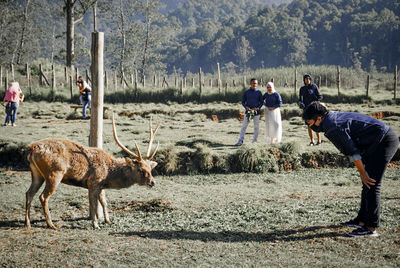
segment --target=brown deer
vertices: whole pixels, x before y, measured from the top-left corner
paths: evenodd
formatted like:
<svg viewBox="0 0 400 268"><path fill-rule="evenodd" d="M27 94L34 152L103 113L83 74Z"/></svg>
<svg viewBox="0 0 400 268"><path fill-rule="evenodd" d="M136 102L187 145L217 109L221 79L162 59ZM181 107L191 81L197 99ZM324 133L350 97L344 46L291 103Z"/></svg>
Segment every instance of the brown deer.
<svg viewBox="0 0 400 268"><path fill-rule="evenodd" d="M68 140L53 138L44 139L33 143L28 146L27 155L28 164L31 172L32 182L26 194L26 205L25 226L30 229L30 210L32 199L44 182L46 182L45 187L39 198L42 205L46 221L48 227L55 229L51 219L48 204L48 200L60 183L87 188L89 195L90 216L95 229L99 228L98 219L101 215L97 215L97 207L99 202L103 209L105 223L111 223L108 215L106 198L104 189L119 189L129 187L134 184L154 186L155 182L151 173L152 169L158 164L151 160L155 154L158 148L159 143L152 154L151 149L154 138L159 126L153 131L150 118L150 138L147 153L145 158L143 158L136 142L135 143L137 154L133 153L122 144L118 138L113 115L112 120L113 136L116 142L131 158L115 158L101 149L92 147L85 147Z"/></svg>

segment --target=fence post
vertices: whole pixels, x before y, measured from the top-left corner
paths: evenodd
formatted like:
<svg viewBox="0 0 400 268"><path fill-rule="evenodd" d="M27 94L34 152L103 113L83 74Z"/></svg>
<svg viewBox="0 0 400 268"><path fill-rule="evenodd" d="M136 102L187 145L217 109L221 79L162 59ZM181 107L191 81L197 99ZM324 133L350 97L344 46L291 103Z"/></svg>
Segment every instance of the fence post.
<svg viewBox="0 0 400 268"><path fill-rule="evenodd" d="M221 86L222 84L220 70L220 64L218 61L217 63L218 79L218 85L219 95L221 92Z"/></svg>
<svg viewBox="0 0 400 268"><path fill-rule="evenodd" d="M10 68L12 81L15 81L14 71L14 67L13 63L10 63Z"/></svg>
<svg viewBox="0 0 400 268"><path fill-rule="evenodd" d="M108 91L108 80L107 71L104 71L104 79L105 87L105 91Z"/></svg>
<svg viewBox="0 0 400 268"><path fill-rule="evenodd" d="M64 70L64 80L66 84L68 80L67 79L68 75L67 74L67 68L65 65Z"/></svg>
<svg viewBox="0 0 400 268"><path fill-rule="evenodd" d="M297 93L296 95L297 85L297 67L295 67L294 80L294 94L296 97Z"/></svg>
<svg viewBox="0 0 400 268"><path fill-rule="evenodd" d="M338 96L340 95L340 78L341 80L340 75L340 68L341 67L337 66L337 82Z"/></svg>
<svg viewBox="0 0 400 268"><path fill-rule="evenodd" d="M202 96L202 70L200 66L199 68L199 97L201 100Z"/></svg>
<svg viewBox="0 0 400 268"><path fill-rule="evenodd" d="M43 86L43 73L42 64L39 64L39 82L40 86Z"/></svg>
<svg viewBox="0 0 400 268"><path fill-rule="evenodd" d="M74 81L75 83L78 79L79 75L78 71L79 73L77 66L75 69L75 79ZM71 67L71 71L73 68L74 67Z"/></svg>
<svg viewBox="0 0 400 268"><path fill-rule="evenodd" d="M138 75L137 70L136 68L134 74L135 75L135 79L134 86L136 92L138 88Z"/></svg>
<svg viewBox="0 0 400 268"><path fill-rule="evenodd" d="M367 75L367 79L366 90L366 97L370 96L369 95L370 80L370 75Z"/></svg>
<svg viewBox="0 0 400 268"><path fill-rule="evenodd" d="M114 91L118 90L117 89L117 75L115 70L114 72L113 81L114 87Z"/></svg>
<svg viewBox="0 0 400 268"><path fill-rule="evenodd" d="M7 90L8 86L8 70L6 70L6 73L4 82L5 90Z"/></svg>
<svg viewBox="0 0 400 268"><path fill-rule="evenodd" d="M70 74L69 78L70 82L69 80L70 84L69 82L70 94L70 101L72 104L73 98L73 76L74 75Z"/></svg>
<svg viewBox="0 0 400 268"><path fill-rule="evenodd" d="M0 88L1 90L3 79L3 70L1 64L0 66ZM4 89L7 90L7 88Z"/></svg>
<svg viewBox="0 0 400 268"><path fill-rule="evenodd" d="M54 64L52 64L52 75L51 80L52 94L53 102L55 99L56 83L55 71Z"/></svg>
<svg viewBox="0 0 400 268"><path fill-rule="evenodd" d="M192 88L195 88L195 84L194 77L192 77Z"/></svg>
<svg viewBox="0 0 400 268"><path fill-rule="evenodd" d="M142 76L143 78L142 85L144 89L146 85L146 76L143 72L143 76Z"/></svg>
<svg viewBox="0 0 400 268"><path fill-rule="evenodd" d="M31 79L30 70L30 68L28 63L26 63L26 73L27 83L29 90L29 94L32 95Z"/></svg>
<svg viewBox="0 0 400 268"><path fill-rule="evenodd" d="M395 65L394 76L394 100L396 100L397 82L398 78L398 67L399 66Z"/></svg>

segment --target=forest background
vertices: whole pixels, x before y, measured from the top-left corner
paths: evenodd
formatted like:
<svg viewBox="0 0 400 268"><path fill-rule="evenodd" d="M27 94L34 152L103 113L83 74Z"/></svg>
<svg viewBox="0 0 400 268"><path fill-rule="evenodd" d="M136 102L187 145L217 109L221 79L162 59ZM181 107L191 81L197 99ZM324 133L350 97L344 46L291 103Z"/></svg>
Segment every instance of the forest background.
<svg viewBox="0 0 400 268"><path fill-rule="evenodd" d="M219 61L223 72L238 73L255 69L296 66L303 64L322 65L335 65L367 71L372 74L376 72L392 72L396 63L400 62L400 2L396 0L254 0L220 0L216 1L202 0L137 0L133 1L121 0L110 1L100 0L20 0L16 1L2 0L0 11L0 64L52 62L83 68L90 67L90 48L94 6L96 6L97 29L105 33L105 68L120 73L137 71L141 74L171 74L186 75L191 72L197 72L200 66L204 72L215 73Z"/></svg>

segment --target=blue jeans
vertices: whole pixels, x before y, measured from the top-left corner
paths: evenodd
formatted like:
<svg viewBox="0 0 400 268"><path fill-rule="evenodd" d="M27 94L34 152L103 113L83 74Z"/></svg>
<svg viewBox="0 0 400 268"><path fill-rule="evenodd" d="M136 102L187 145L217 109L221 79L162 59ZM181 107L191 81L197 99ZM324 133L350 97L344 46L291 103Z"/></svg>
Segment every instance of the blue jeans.
<svg viewBox="0 0 400 268"><path fill-rule="evenodd" d="M11 118L11 122L14 123L15 123L17 111L18 109L18 104L14 102L10 102L6 110L7 110L7 116L6 114L5 124L8 124Z"/></svg>
<svg viewBox="0 0 400 268"><path fill-rule="evenodd" d="M87 100L82 100L83 104L83 117L85 120L86 116L86 111L87 105L91 113L91 100L90 98Z"/></svg>

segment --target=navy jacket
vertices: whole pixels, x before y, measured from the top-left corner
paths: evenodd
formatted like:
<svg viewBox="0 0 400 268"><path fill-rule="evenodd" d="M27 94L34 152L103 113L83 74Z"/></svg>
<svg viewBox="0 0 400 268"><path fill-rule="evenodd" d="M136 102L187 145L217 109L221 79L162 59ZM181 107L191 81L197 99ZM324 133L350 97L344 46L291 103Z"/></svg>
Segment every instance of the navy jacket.
<svg viewBox="0 0 400 268"><path fill-rule="evenodd" d="M261 108L263 105L263 97L261 91L256 88L254 90L250 88L250 89L245 90L242 97L242 104L246 109L246 107L253 108ZM258 116L261 112L259 109L257 112L257 114Z"/></svg>
<svg viewBox="0 0 400 268"><path fill-rule="evenodd" d="M349 159L353 161L361 159L362 156L368 155L374 152L377 145L381 142L383 138L389 130L389 127L379 120L363 114L351 112L329 112L324 119L319 127L313 129L317 131L324 132L326 137L344 154L349 157Z"/></svg>
<svg viewBox="0 0 400 268"><path fill-rule="evenodd" d="M318 88L315 84L311 84L309 85L304 85L304 86L300 88L299 99L300 106L304 109L306 107L312 102L315 101L321 101L323 97L322 96Z"/></svg>
<svg viewBox="0 0 400 268"><path fill-rule="evenodd" d="M271 94L265 93L263 97L265 106L269 108L273 107L276 108L283 106L282 105L282 99L279 93L277 92L275 92Z"/></svg>

